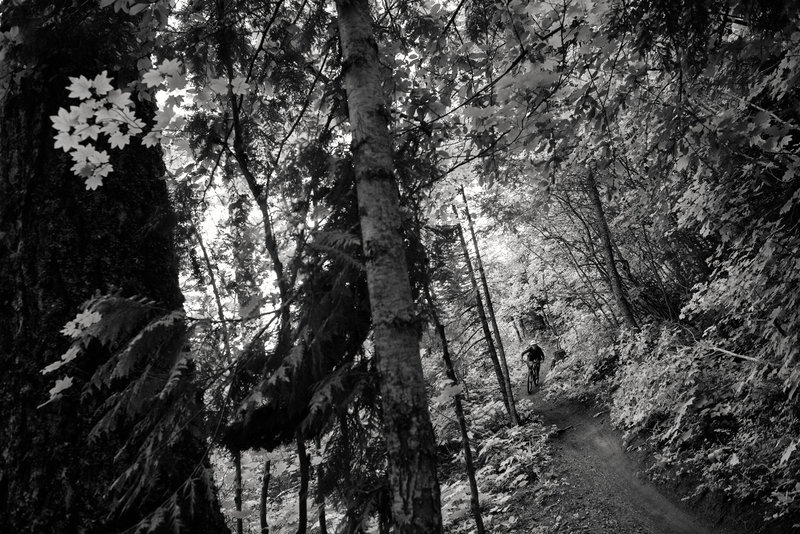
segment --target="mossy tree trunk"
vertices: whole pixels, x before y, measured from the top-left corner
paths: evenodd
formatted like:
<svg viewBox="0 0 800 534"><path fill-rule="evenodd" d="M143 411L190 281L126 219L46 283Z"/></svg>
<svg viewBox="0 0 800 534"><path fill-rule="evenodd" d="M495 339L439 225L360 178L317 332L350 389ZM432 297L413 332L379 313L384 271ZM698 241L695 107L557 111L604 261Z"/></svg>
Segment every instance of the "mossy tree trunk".
<svg viewBox="0 0 800 534"><path fill-rule="evenodd" d="M163 458L159 477L146 492L153 496L123 517L107 517L118 494L108 488L130 458L130 451L115 458L126 435L110 435L89 444L87 438L95 408L81 401L78 393L68 392L63 399L37 409L47 398L52 379L40 370L63 354L71 341L59 332L96 291L146 296L168 310L180 308L182 303L172 231L176 220L169 204L160 152L135 142L111 155L115 171L97 191L87 191L83 181L72 174L70 157L54 147L50 116L75 103L68 100L68 76L94 76L106 69L119 88L136 78L136 61L142 52L136 40L136 19L91 5L33 0L0 3L0 31L19 28L19 42L6 46L0 70L0 321L0 532L115 532L127 529L153 511L172 494L181 508L185 532L209 533L228 532L216 503L198 499L195 507L176 488L208 467L204 440L196 423L183 428ZM99 362L83 362L80 371L90 374ZM192 489L213 495L213 489L202 483ZM138 112L146 116L149 106L139 103ZM155 532L172 532L172 526L164 524Z"/></svg>

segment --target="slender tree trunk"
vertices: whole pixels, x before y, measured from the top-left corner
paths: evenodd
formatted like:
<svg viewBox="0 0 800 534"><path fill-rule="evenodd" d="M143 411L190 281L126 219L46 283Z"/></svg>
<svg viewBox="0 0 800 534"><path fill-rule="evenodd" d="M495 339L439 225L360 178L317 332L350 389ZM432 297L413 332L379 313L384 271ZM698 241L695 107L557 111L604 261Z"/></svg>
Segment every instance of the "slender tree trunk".
<svg viewBox="0 0 800 534"><path fill-rule="evenodd" d="M324 476L324 469L321 463L316 469L317 471L317 483L316 502L318 509L318 518L320 534L328 534L326 521L325 498L322 488L322 483Z"/></svg>
<svg viewBox="0 0 800 534"><path fill-rule="evenodd" d="M517 424L513 418L507 393L505 386L505 381L495 347L482 300L464 235L461 227L459 223L458 228L458 233L464 256L465 262L476 302L476 306L486 342L488 351L496 376L505 407L512 424ZM454 205L452 208L457 218L458 214Z"/></svg>
<svg viewBox="0 0 800 534"><path fill-rule="evenodd" d="M524 340L524 336L523 336L521 328L519 324L519 320L517 317L513 317L512 322L517 338L519 342L523 342Z"/></svg>
<svg viewBox="0 0 800 534"><path fill-rule="evenodd" d="M300 486L298 496L298 525L297 534L306 534L307 530L308 516L307 504L310 473L310 460L306 450L304 439L298 429L296 436L296 443L299 462Z"/></svg>
<svg viewBox="0 0 800 534"><path fill-rule="evenodd" d="M547 287L544 273L542 273L542 290L544 297L544 304L542 308L543 313L546 324L549 328L556 345L557 350L560 350L559 335L551 318L552 316L549 310L549 296L547 292Z"/></svg>
<svg viewBox="0 0 800 534"><path fill-rule="evenodd" d="M242 98L234 94L230 87L227 97L230 103L233 132L233 154L250 192L258 207L262 217L262 225L264 232L264 246L271 261L280 299L280 319L275 354L283 354L290 348L291 325L290 292L293 284L286 275L283 263L280 257L278 239L275 234L269 204L269 189L260 183L250 164L246 143L247 135L241 119ZM236 38L235 32L231 25L236 15L228 12L232 5L224 0L216 0L216 15L220 26L216 33L218 54L229 80L235 78L233 52L233 44ZM273 16L277 15L280 6L276 4Z"/></svg>
<svg viewBox="0 0 800 534"><path fill-rule="evenodd" d="M202 254L211 285L216 305L218 318L220 322L220 331L222 335L225 358L229 365L232 361L232 354L228 326L224 312L224 308L222 304L221 297L214 270L214 266L209 256L202 237L192 219L192 229Z"/></svg>
<svg viewBox="0 0 800 534"><path fill-rule="evenodd" d="M243 495L242 480L241 453L238 449L233 452L233 459L235 470L235 486L234 501L236 512L242 512L242 493ZM240 517L236 517L236 530L237 534L243 534L243 519Z"/></svg>
<svg viewBox="0 0 800 534"><path fill-rule="evenodd" d="M41 408L53 378L41 374L41 368L59 359L71 342L60 331L80 310L81 303L98 291L153 299L166 310L179 310L182 302L173 237L175 216L171 209L160 152L134 140L124 149L109 150L114 171L96 191L87 191L83 179L72 174L70 157L54 146L54 131L49 117L78 102L68 97L69 76L83 75L90 79L106 69L118 88L137 79L136 61L145 48L136 47L137 19L91 2L77 8L72 2L0 2L2 29L19 28L20 42L5 46L0 68L0 319L0 523L0 532L122 532L162 505L166 496L175 495L185 530L201 534L228 532L215 499L209 480L203 476L208 463L199 425L177 426L172 444L159 450L160 460L136 507L122 517L108 518L118 495L108 489L138 449L116 457L125 436L103 436L89 443L86 437L96 420L93 400L81 400L78 383L59 400ZM106 360L92 361L77 359L76 383ZM141 116L152 117L152 107L142 102L135 103ZM191 399L196 396L195 386L188 382L180 385ZM91 356L109 356L98 342ZM196 501L190 502L183 482L189 482ZM173 531L167 524L153 527L155 533ZM148 428L146 420L131 421L143 432ZM195 412L196 406L185 405L186 412Z"/></svg>
<svg viewBox="0 0 800 534"><path fill-rule="evenodd" d="M259 518L260 534L269 534L269 529L267 519L267 514L268 492L270 480L271 462L268 458L265 462L264 473L263 475L261 491L259 507Z"/></svg>
<svg viewBox="0 0 800 534"><path fill-rule="evenodd" d="M488 284L480 253L480 251L471 215L469 211L467 200L463 187L461 187L461 194L464 202L465 214L475 252L475 260L486 301L486 309L494 335L496 342L499 361L503 375L503 387L505 388L508 401L510 418L513 424L519 425L519 418L516 410L512 385L510 379L504 348L499 330Z"/></svg>
<svg viewBox="0 0 800 534"><path fill-rule="evenodd" d="M461 393L454 395L454 408L460 431L466 471L470 487L470 507L476 526L476 534L484 534L485 532L479 500L479 495L467 425L464 413ZM448 379L455 384L459 383L450 354L444 325L440 321L436 308L436 303L429 283L426 279L424 283L425 294L430 306L430 317L433 323L442 346L443 358Z"/></svg>
<svg viewBox="0 0 800 534"><path fill-rule="evenodd" d="M368 0L336 0L342 56L342 69L348 101L362 238L374 332L374 340L383 412L383 432L386 444L393 519L397 534L425 533L432 534L441 532L440 493L436 472L435 438L428 411L417 329L418 321L412 297L401 231L398 193L394 177L393 150L388 125L389 111L384 101L381 72Z"/></svg>
<svg viewBox="0 0 800 534"><path fill-rule="evenodd" d="M587 189L592 205L601 239L604 258L610 286L621 315L627 326L632 329L638 328L632 307L629 302L620 276L616 266L611 235L606 219L594 174L590 170L587 174L586 183Z"/></svg>

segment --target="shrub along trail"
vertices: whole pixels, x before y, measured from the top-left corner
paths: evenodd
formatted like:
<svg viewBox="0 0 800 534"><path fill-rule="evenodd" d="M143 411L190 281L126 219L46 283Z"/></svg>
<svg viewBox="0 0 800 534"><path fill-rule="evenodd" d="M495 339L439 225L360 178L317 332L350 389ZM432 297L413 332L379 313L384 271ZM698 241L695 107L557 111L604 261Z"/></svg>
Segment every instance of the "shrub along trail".
<svg viewBox="0 0 800 534"><path fill-rule="evenodd" d="M611 427L606 414L574 402L562 401L545 401L541 389L530 396L520 393L534 403L534 415L542 418L545 425L554 425L559 429L552 437L552 465L551 482L535 504L526 510L524 523L535 527L534 532L602 533L695 534L725 533L730 531L716 527L686 508L677 498L659 490L647 480L641 468L625 449L619 436Z"/></svg>

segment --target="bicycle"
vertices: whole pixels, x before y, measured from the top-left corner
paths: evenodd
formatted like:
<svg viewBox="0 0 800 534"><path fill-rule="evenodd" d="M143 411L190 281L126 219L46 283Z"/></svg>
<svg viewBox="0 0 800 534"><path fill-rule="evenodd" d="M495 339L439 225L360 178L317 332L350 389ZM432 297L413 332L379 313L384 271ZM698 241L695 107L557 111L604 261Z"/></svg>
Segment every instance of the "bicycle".
<svg viewBox="0 0 800 534"><path fill-rule="evenodd" d="M539 378L541 363L540 361L528 361L527 390L528 394L532 394L534 389L539 383Z"/></svg>

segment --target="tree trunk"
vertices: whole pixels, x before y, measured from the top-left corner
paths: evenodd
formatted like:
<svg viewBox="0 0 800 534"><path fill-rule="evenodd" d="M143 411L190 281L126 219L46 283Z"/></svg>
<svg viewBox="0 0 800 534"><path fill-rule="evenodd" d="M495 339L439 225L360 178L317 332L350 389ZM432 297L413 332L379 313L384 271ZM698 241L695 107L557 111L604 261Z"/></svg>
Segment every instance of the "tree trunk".
<svg viewBox="0 0 800 534"><path fill-rule="evenodd" d="M270 479L271 462L268 458L265 463L263 479L262 480L262 484L259 507L260 534L269 534L269 529L267 519L267 513L268 491Z"/></svg>
<svg viewBox="0 0 800 534"><path fill-rule="evenodd" d="M523 342L525 338L525 336L523 336L521 328L519 324L519 320L516 316L512 318L512 322L517 338L519 342Z"/></svg>
<svg viewBox="0 0 800 534"><path fill-rule="evenodd" d="M99 402L82 401L75 385L58 401L38 409L54 379L39 372L44 366L59 359L71 341L59 331L80 311L80 305L98 291L154 299L166 310L180 309L182 300L173 241L175 218L170 206L159 149L145 147L135 140L123 149L110 151L114 172L97 191L87 191L83 179L73 176L71 158L53 146L55 133L49 117L77 102L68 98L68 76L86 75L89 79L106 69L118 88L137 78L136 60L142 53L136 42L137 24L131 16L88 4L77 10L73 2L2 2L0 17L4 29L19 27L20 42L4 47L5 56L0 67L0 317L0 532L119 532L131 527L174 495L185 532L209 533L228 532L216 502L198 498L192 507L186 491L177 490L185 480L193 480L194 495L214 494L203 474L208 463L198 418L177 430L173 445L162 450L153 480L136 508L119 517L107 517L121 495L108 489L139 450L118 454L124 435L101 437L90 443L87 438ZM102 361L83 360L75 362L89 376ZM138 102L139 114L152 116L152 107ZM168 524L152 527L155 532L174 531ZM193 384L185 383L189 399L196 395ZM182 409L194 412L196 407L186 405Z"/></svg>
<svg viewBox="0 0 800 534"><path fill-rule="evenodd" d="M307 530L308 516L307 504L310 473L310 462L309 457L306 451L304 440L299 430L296 432L296 439L297 451L299 462L300 486L298 496L298 525L297 534L306 534Z"/></svg>
<svg viewBox="0 0 800 534"><path fill-rule="evenodd" d="M494 335L496 342L499 361L503 375L503 387L505 388L508 401L510 418L513 424L519 425L519 418L516 409L513 394L513 390L507 365L504 348L497 323L493 305L481 257L478 243L472 219L469 210L466 196L462 186L461 193L465 208L465 214L468 224L475 253L476 264L480 278L486 301L486 309Z"/></svg>
<svg viewBox="0 0 800 534"><path fill-rule="evenodd" d="M242 478L241 453L238 449L233 452L233 459L235 470L235 476L234 501L236 512L242 512L242 493L243 495ZM243 534L243 521L242 517L236 517L236 530L237 534Z"/></svg>
<svg viewBox="0 0 800 534"><path fill-rule="evenodd" d="M401 219L397 188L394 178L393 151L388 126L389 111L384 101L381 72L368 0L336 0L342 56L342 68L348 102L361 229L374 333L374 341L383 411L383 432L386 444L393 519L397 534L415 533L434 534L442 531L439 486L436 476L435 438L428 411L419 347L417 314L413 302L400 224Z"/></svg>
<svg viewBox="0 0 800 534"><path fill-rule="evenodd" d="M317 483L316 502L318 509L318 514L319 530L320 534L328 534L326 519L325 500L325 496L322 490L322 483L324 476L324 469L321 463L316 469L317 471Z"/></svg>
<svg viewBox="0 0 800 534"><path fill-rule="evenodd" d="M454 395L454 408L460 431L466 471L470 487L470 507L476 526L476 534L484 534L485 532L479 500L479 492L476 479L471 448L462 400L462 393ZM433 294L427 279L424 283L425 294L430 306L430 317L442 345L442 353L447 376L455 384L459 383L449 351L449 347L444 326L439 319Z"/></svg>
<svg viewBox="0 0 800 534"><path fill-rule="evenodd" d="M614 256L612 239L603 208L596 181L591 170L587 175L586 183L602 242L602 248L610 286L620 312L626 325L633 330L638 328L633 310L628 300L621 278L617 269Z"/></svg>
<svg viewBox="0 0 800 534"><path fill-rule="evenodd" d="M458 233L464 256L465 262L475 298L477 310L487 345L488 352L495 372L499 387L507 413L512 424L518 423L512 415L504 378L503 374L492 337L485 311L467 246L467 244L460 224L458 224ZM453 211L458 218L457 209L452 205Z"/></svg>

